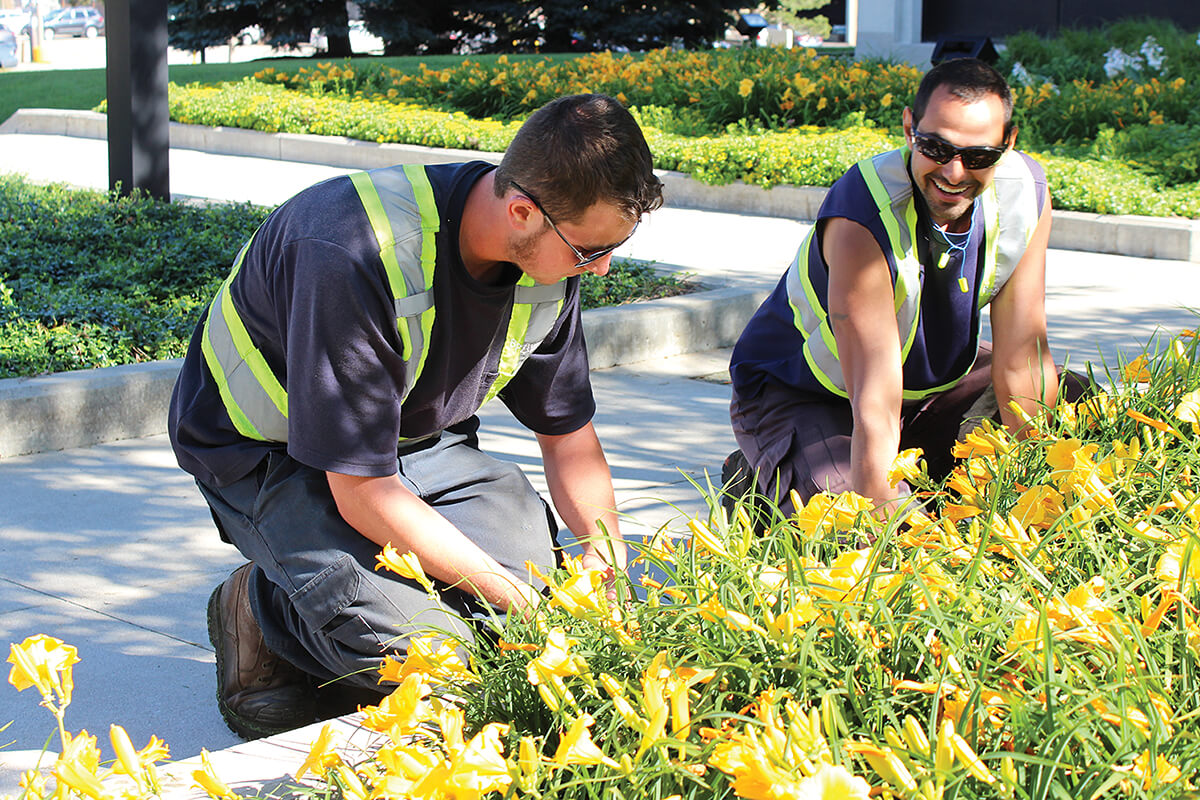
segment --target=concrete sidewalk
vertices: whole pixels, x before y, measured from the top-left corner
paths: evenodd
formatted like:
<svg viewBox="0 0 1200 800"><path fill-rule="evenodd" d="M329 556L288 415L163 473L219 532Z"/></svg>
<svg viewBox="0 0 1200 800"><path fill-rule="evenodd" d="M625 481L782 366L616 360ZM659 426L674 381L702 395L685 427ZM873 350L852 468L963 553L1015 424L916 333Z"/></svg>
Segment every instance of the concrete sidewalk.
<svg viewBox="0 0 1200 800"><path fill-rule="evenodd" d="M167 740L176 759L236 744L216 710L212 651L205 631L204 602L212 587L242 560L234 550L218 542L206 509L189 477L177 468L164 435L155 435L94 446L0 459L0 645L40 632L57 636L80 648L75 701L67 713L68 728L104 736L111 721L125 725L138 747L153 733ZM666 523L682 530L682 515L703 512L703 502L687 479L702 480L734 446L728 422L727 350L633 360L626 353L609 362L623 364L592 373L600 411L595 422L612 464L625 535L638 536ZM1200 308L1200 284L1194 263L1054 249L1049 254L1047 307L1052 321L1051 343L1060 362L1068 351L1072 364L1135 354L1161 328L1171 332L1198 324L1186 307ZM748 214L667 208L653 214L619 254L669 265L735 291L763 293L771 289L809 227L801 221ZM263 202L278 202L303 186L344 169L181 150L172 152L172 181L180 193L221 198L263 190ZM50 150L33 157L26 134L0 135L0 171L25 171L37 180L57 179L104 188L106 175L103 141L53 136ZM483 411L485 449L523 465L537 486L545 486L533 438L497 404ZM34 696L0 686L0 723L15 721L0 737L20 749L38 748L54 727ZM226 752L227 759L242 758L230 779L272 779L286 771L311 734L302 732L274 743ZM11 790L16 776L0 772L0 794ZM0 763L20 764L10 749L0 749ZM613 309L603 315L635 314L633 309Z"/></svg>

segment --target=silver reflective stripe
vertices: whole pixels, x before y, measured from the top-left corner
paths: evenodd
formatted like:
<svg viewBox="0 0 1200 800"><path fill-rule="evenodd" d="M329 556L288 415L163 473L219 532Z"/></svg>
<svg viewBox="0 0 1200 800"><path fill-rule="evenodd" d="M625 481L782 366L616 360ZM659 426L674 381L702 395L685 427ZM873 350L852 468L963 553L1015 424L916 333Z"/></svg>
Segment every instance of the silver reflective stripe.
<svg viewBox="0 0 1200 800"><path fill-rule="evenodd" d="M518 285L515 289L514 304L531 304L532 308L524 335L518 366L527 358L529 354L536 350L550 333L561 311L561 307L566 295L566 281L560 281L554 284L529 286Z"/></svg>
<svg viewBox="0 0 1200 800"><path fill-rule="evenodd" d="M427 329L420 315L434 307L431 276L427 276L422 266L421 255L424 240L421 211L418 205L415 188L403 168L395 167L369 171L367 174L382 206L382 210L390 228L391 236L379 242L381 255L390 248L392 257L383 259L397 266L404 283L403 295L394 289L397 324L405 327L410 348L405 360L405 377L401 402L411 393L428 347L425 334Z"/></svg>
<svg viewBox="0 0 1200 800"><path fill-rule="evenodd" d="M995 297L1011 277L1024 254L1037 226L1039 219L1037 204L1036 183L1025 158L1011 150L997 165L993 184L997 209L1005 209L1004 224L998 227L999 232L995 239L995 271L980 295L980 306L985 305Z"/></svg>
<svg viewBox="0 0 1200 800"><path fill-rule="evenodd" d="M287 441L288 421L254 374L247 360L251 355L239 352L226 315L227 311L236 314L229 292L229 280L218 291L210 307L205 328L205 353L210 369L219 386L227 408L233 404L230 415L239 431L250 438L261 440L281 442ZM262 361L261 353L256 349L252 349L253 356ZM241 326L240 319L235 325Z"/></svg>

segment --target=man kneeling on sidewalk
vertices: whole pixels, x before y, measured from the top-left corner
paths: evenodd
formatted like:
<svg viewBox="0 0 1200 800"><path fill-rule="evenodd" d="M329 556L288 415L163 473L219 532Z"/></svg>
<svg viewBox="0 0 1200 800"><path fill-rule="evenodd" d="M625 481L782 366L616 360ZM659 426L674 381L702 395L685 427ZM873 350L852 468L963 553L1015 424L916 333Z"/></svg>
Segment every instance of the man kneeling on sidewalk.
<svg viewBox="0 0 1200 800"><path fill-rule="evenodd" d="M585 567L624 570L610 471L590 420L595 410L581 325L579 275L608 272L612 251L631 236L642 216L661 205L661 190L643 134L630 114L611 97L580 95L557 99L531 115L497 166L485 163L391 167L332 179L302 192L278 208L245 245L194 335L172 400L168 430L180 465L194 476L223 536L250 559L213 592L208 609L210 634L216 651L219 706L231 729L248 738L278 733L348 709L319 707L316 686L334 680L365 691L377 690L377 667L386 653L405 651L409 635L430 627L470 640L468 619L525 608L537 600L524 564L553 565L554 516L517 466L479 451L476 411L495 395L537 436L554 507L583 545ZM374 568L385 544L415 555L440 589L436 602L415 582Z"/></svg>

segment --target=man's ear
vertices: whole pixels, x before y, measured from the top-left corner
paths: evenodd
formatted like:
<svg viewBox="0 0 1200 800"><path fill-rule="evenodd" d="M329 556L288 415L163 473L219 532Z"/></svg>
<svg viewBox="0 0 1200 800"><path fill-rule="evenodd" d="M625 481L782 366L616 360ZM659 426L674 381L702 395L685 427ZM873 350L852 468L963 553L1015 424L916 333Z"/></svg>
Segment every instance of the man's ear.
<svg viewBox="0 0 1200 800"><path fill-rule="evenodd" d="M1012 125L1005 147L1006 150L1010 150L1014 148L1018 132L1018 126Z"/></svg>
<svg viewBox="0 0 1200 800"><path fill-rule="evenodd" d="M912 140L913 121L911 107L904 107L902 114L902 121L904 134L906 142L911 146Z"/></svg>
<svg viewBox="0 0 1200 800"><path fill-rule="evenodd" d="M541 213L529 198L518 192L512 192L505 199L506 218L511 228L518 232L524 234L532 231L540 224Z"/></svg>

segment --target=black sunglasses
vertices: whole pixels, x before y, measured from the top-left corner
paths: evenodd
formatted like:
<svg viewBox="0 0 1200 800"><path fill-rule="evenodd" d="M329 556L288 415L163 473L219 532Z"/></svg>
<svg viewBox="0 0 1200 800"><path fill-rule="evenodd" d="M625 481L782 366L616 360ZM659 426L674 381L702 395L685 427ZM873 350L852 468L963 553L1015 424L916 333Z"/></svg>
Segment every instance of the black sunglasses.
<svg viewBox="0 0 1200 800"><path fill-rule="evenodd" d="M956 157L960 157L964 168L970 170L986 169L994 166L1006 151L1005 147L980 146L956 147L937 135L923 133L913 128L913 148L922 155L940 165L946 164Z"/></svg>
<svg viewBox="0 0 1200 800"><path fill-rule="evenodd" d="M556 234L571 249L577 260L575 269L581 269L608 255L627 242L632 236L636 230L641 220L637 221L627 237L614 245L587 253L583 252L573 245L562 233L536 197L516 183L512 182L513 186L530 200L537 207Z"/></svg>

